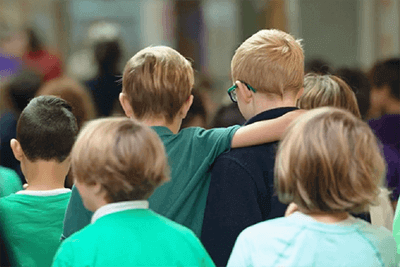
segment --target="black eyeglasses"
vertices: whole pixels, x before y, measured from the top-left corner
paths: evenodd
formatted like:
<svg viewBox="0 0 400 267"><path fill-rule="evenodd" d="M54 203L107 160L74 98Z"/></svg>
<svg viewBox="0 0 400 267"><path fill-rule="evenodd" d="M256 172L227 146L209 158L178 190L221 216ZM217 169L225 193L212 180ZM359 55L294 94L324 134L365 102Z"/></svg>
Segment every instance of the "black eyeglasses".
<svg viewBox="0 0 400 267"><path fill-rule="evenodd" d="M231 100L233 101L231 102L237 103L237 96L236 91L237 87L236 82L234 85L227 90L228 95L229 95ZM242 81L239 81L244 84L245 84L247 88L255 93L256 93L256 90L252 87L246 83Z"/></svg>

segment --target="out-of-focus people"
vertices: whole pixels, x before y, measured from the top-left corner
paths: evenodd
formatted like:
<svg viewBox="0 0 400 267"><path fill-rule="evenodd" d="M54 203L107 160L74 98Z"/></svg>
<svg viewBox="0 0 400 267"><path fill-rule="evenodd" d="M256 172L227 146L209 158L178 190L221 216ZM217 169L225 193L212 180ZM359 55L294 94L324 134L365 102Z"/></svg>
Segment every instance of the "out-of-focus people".
<svg viewBox="0 0 400 267"><path fill-rule="evenodd" d="M364 120L367 119L367 116L370 105L370 95L371 85L369 80L367 76L364 72L359 69L343 67L336 70L336 75L345 81L351 88L354 92L357 99L358 106L361 114L361 116Z"/></svg>
<svg viewBox="0 0 400 267"><path fill-rule="evenodd" d="M18 175L14 170L0 166L0 198L7 196L18 191L22 190L22 184L20 179Z"/></svg>
<svg viewBox="0 0 400 267"><path fill-rule="evenodd" d="M371 77L372 87L370 97L371 108L370 109L370 117L372 118L369 122L369 124L375 133L383 144L393 146L400 154L400 58L394 58L376 63L371 72Z"/></svg>
<svg viewBox="0 0 400 267"><path fill-rule="evenodd" d="M211 126L212 128L223 127L227 127L235 125L242 125L244 124L246 120L245 119L238 108L237 103L231 103L228 105L226 105L219 108L214 117Z"/></svg>
<svg viewBox="0 0 400 267"><path fill-rule="evenodd" d="M96 114L95 108L92 97L86 88L81 84L77 81L68 77L64 76L46 83L39 89L36 95L38 96L43 95L51 95L59 97L65 100L70 104L72 108L72 112L77 120L78 128L81 129L82 125L86 122L95 118Z"/></svg>
<svg viewBox="0 0 400 267"><path fill-rule="evenodd" d="M305 64L305 73L315 73L323 75L332 73L332 67L330 63L325 60L321 58L315 58L313 59L307 60Z"/></svg>
<svg viewBox="0 0 400 267"><path fill-rule="evenodd" d="M193 98L193 102L186 116L182 121L181 129L191 127L198 127L207 128L207 113L205 108L203 96L198 92L195 90L192 91Z"/></svg>
<svg viewBox="0 0 400 267"><path fill-rule="evenodd" d="M355 93L362 118L365 120L369 117L370 104L370 98L371 86L370 82L368 78L361 70L348 68L341 68L336 71L336 74L342 78L352 88ZM386 181L385 187L387 186L391 193L391 199L392 203L395 207L400 194L400 154L393 146L386 144L380 144L387 164ZM394 124L393 127L397 127Z"/></svg>
<svg viewBox="0 0 400 267"><path fill-rule="evenodd" d="M21 171L19 162L14 157L10 145L11 139L16 137L17 121L22 111L28 103L35 95L42 83L41 79L35 72L28 70L22 70L8 81L0 90L1 97L0 102L1 102L0 119L0 151L1 165L12 169L16 171L24 184L25 180Z"/></svg>
<svg viewBox="0 0 400 267"><path fill-rule="evenodd" d="M97 113L100 117L110 116L116 104L118 104L118 98L119 94L122 90L122 85L120 81L121 77L121 71L119 70L121 55L122 57L122 49L119 40L103 40L97 42L94 46L94 55L98 70L97 74L93 79L86 81L86 84L92 93L96 107Z"/></svg>
<svg viewBox="0 0 400 267"><path fill-rule="evenodd" d="M42 77L43 81L48 81L52 79L56 78L62 75L62 65L61 60L58 55L57 55L46 48L33 28L27 27L22 33L26 35L26 43L25 52L22 59L27 66L33 70L37 71Z"/></svg>

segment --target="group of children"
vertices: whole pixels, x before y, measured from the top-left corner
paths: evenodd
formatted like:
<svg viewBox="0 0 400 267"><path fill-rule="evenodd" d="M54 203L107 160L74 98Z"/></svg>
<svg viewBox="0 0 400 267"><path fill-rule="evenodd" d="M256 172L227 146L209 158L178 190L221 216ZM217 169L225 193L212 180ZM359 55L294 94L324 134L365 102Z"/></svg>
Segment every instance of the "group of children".
<svg viewBox="0 0 400 267"><path fill-rule="evenodd" d="M376 203L385 167L376 139L368 125L361 121L354 94L342 80L334 76L307 76L304 80L304 67L294 68L292 62L293 57L298 59L298 66L304 66L304 57L300 44L290 35L277 30L262 30L247 40L232 61L233 85L228 91L246 119L256 115L267 101L278 103L280 108L290 106L316 110L306 112L292 108L277 117L240 126L207 130L194 127L178 131L194 99L191 93L194 82L194 74L190 62L172 48L161 46L149 47L140 51L127 62L123 75L123 89L119 99L127 118L109 118L94 120L85 125L75 140L78 129L68 103L56 97L44 96L34 98L24 110L19 118L16 139L11 140L11 147L28 183L27 189L0 199L0 220L16 266L145 266L216 266L200 240L210 181L210 169L219 155L234 148L253 146L281 140L276 157L274 175L275 189L280 201L297 210L285 217L268 220L245 229L239 236L230 255L228 266L394 266L398 264L395 241L389 231L353 217L349 212L359 212ZM71 167L75 183L72 192L64 188L63 182ZM254 78L250 81L240 78L246 72ZM256 61L269 68L256 68ZM261 51L265 58L251 56Z"/></svg>

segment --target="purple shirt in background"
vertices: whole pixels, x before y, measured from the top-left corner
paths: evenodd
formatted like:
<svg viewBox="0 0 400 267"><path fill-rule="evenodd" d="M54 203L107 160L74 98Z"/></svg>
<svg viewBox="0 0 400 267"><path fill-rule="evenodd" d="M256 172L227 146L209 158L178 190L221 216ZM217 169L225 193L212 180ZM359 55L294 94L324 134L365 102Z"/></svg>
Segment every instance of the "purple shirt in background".
<svg viewBox="0 0 400 267"><path fill-rule="evenodd" d="M373 119L368 122L370 126L378 138L382 143L382 147L383 151L387 164L387 181L388 189L393 190L392 199L397 200L400 194L400 114L387 114L377 119Z"/></svg>
<svg viewBox="0 0 400 267"><path fill-rule="evenodd" d="M368 122L370 126L375 133L379 140L385 145L389 145L393 147L400 153L400 114L387 114L377 119L373 119Z"/></svg>
<svg viewBox="0 0 400 267"><path fill-rule="evenodd" d="M0 81L15 74L19 71L21 67L21 63L20 60L14 57L5 54L0 51Z"/></svg>

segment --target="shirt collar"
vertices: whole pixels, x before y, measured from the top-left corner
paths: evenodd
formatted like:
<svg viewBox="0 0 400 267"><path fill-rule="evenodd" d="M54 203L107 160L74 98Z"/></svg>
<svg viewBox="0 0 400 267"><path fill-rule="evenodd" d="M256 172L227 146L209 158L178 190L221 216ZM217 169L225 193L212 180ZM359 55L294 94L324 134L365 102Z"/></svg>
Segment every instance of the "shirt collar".
<svg viewBox="0 0 400 267"><path fill-rule="evenodd" d="M245 124L246 125L254 123L254 122L266 120L273 119L281 116L288 112L299 109L296 107L283 107L279 108L276 108L268 110L267 110L256 115L248 120Z"/></svg>
<svg viewBox="0 0 400 267"><path fill-rule="evenodd" d="M123 211L131 209L148 209L149 207L149 202L146 200L136 200L134 201L126 201L108 204L97 209L93 215L91 221L91 223L93 223L100 218L107 215L121 211Z"/></svg>
<svg viewBox="0 0 400 267"><path fill-rule="evenodd" d="M59 188L61 189L45 190L22 190L15 193L21 195L40 196L53 196L67 193L71 191L70 189L66 188Z"/></svg>
<svg viewBox="0 0 400 267"><path fill-rule="evenodd" d="M153 126L151 127L159 136L168 135L173 135L173 132L168 128L164 126Z"/></svg>

